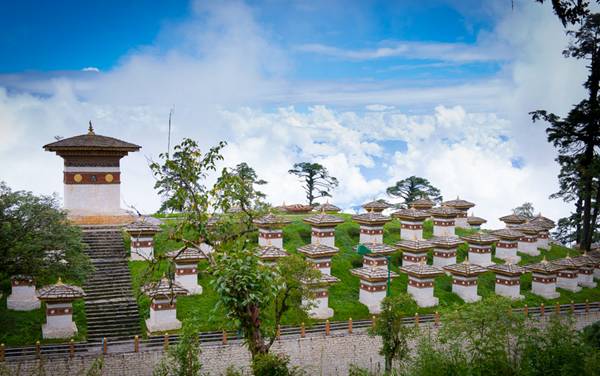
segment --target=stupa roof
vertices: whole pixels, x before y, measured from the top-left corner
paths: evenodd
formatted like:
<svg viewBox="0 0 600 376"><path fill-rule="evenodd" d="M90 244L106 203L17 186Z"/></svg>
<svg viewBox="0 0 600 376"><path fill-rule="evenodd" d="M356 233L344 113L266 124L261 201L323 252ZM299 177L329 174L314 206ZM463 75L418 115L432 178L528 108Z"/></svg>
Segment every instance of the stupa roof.
<svg viewBox="0 0 600 376"><path fill-rule="evenodd" d="M171 251L166 254L167 257L172 258L176 261L183 262L197 262L203 259L207 259L207 257L203 251L198 248L191 246L185 246L177 250Z"/></svg>
<svg viewBox="0 0 600 376"><path fill-rule="evenodd" d="M424 211L412 208L407 209L401 209L391 214L393 217L406 220L421 221L429 218L430 214Z"/></svg>
<svg viewBox="0 0 600 376"><path fill-rule="evenodd" d="M90 121L90 126L87 134L80 135L59 140L55 142L44 145L43 148L47 151L53 151L59 153L63 151L91 151L95 150L100 151L116 151L124 153L138 151L141 147L137 145L114 138L95 134Z"/></svg>
<svg viewBox="0 0 600 376"><path fill-rule="evenodd" d="M444 218L456 218L459 213L460 215L460 212L453 208L448 206L442 206L438 207L435 207L429 210L429 212L433 217Z"/></svg>
<svg viewBox="0 0 600 376"><path fill-rule="evenodd" d="M265 246L262 246L257 248L259 258L263 260L275 260L284 257L288 256L288 253L283 249L275 246L269 245Z"/></svg>
<svg viewBox="0 0 600 376"><path fill-rule="evenodd" d="M565 269L578 269L581 267L586 265L586 261L585 263L582 259L575 258L571 258L568 254L565 258L553 260L551 262L556 265L563 267Z"/></svg>
<svg viewBox="0 0 600 376"><path fill-rule="evenodd" d="M169 280L169 279L163 276L159 281L152 282L142 287L142 292L148 296L153 299L170 299L176 296L188 294L188 290L184 288L181 284L173 280Z"/></svg>
<svg viewBox="0 0 600 376"><path fill-rule="evenodd" d="M36 291L36 294L40 300L48 302L58 302L63 301L68 302L85 296L84 290L80 287L63 283L60 278L56 284L44 286Z"/></svg>
<svg viewBox="0 0 600 376"><path fill-rule="evenodd" d="M467 276L465 277L476 276L483 273L487 271L487 269L481 266L476 264L472 264L466 259L461 263L444 266L443 269L449 272L454 275Z"/></svg>
<svg viewBox="0 0 600 376"><path fill-rule="evenodd" d="M160 220L150 216L139 216L136 220L125 227L125 229L130 235L141 234L139 233L148 234L154 234L160 232Z"/></svg>
<svg viewBox="0 0 600 376"><path fill-rule="evenodd" d="M380 213L381 212L370 211L370 212L358 214L352 216L352 220L360 224L375 225L382 225L392 220L391 218Z"/></svg>
<svg viewBox="0 0 600 376"><path fill-rule="evenodd" d="M363 245L368 248L371 252L371 254L380 255L388 255L393 253L397 251L397 248L383 243L364 243L361 245ZM353 248L355 250L359 247L357 246Z"/></svg>
<svg viewBox="0 0 600 376"><path fill-rule="evenodd" d="M435 204L433 201L427 198L420 198L422 199L417 199L413 201L409 204L410 207L418 209L431 209Z"/></svg>
<svg viewBox="0 0 600 376"><path fill-rule="evenodd" d="M302 282L308 285L328 285L339 282L340 281L337 277L327 274L321 273L320 279L316 280L305 280Z"/></svg>
<svg viewBox="0 0 600 376"><path fill-rule="evenodd" d="M471 202L464 200L463 200L458 197L454 200L451 200L443 202L441 206L446 206L458 209L462 209L462 210L471 208L475 206L475 204Z"/></svg>
<svg viewBox="0 0 600 376"><path fill-rule="evenodd" d="M297 251L309 257L316 257L314 256L325 257L330 256L339 253L339 249L335 247L331 247L323 244L317 243L311 243L297 248Z"/></svg>
<svg viewBox="0 0 600 376"><path fill-rule="evenodd" d="M524 266L526 269L542 274L555 274L559 271L565 269L564 267L547 261L545 257L540 262Z"/></svg>
<svg viewBox="0 0 600 376"><path fill-rule="evenodd" d="M380 267L370 266L364 266L360 268L351 269L351 274L356 276L363 280L366 280L372 282L379 282L387 280L388 276L388 270ZM392 271L390 272L390 278L394 278L398 277L398 274Z"/></svg>
<svg viewBox="0 0 600 376"><path fill-rule="evenodd" d="M528 222L530 223L545 229L548 230L552 229L556 226L555 222L548 218L541 215L541 213L540 213Z"/></svg>
<svg viewBox="0 0 600 376"><path fill-rule="evenodd" d="M487 222L487 220L483 218L472 215L467 217L467 223L470 225L481 225Z"/></svg>
<svg viewBox="0 0 600 376"><path fill-rule="evenodd" d="M292 205L287 205L283 207L283 211L284 210L290 213L307 213L312 211L313 207L309 205L299 204L290 204Z"/></svg>
<svg viewBox="0 0 600 376"><path fill-rule="evenodd" d="M400 271L412 276L419 277L434 277L439 276L444 274L443 270L438 267L427 264L423 262L421 263L408 265L400 267Z"/></svg>
<svg viewBox="0 0 600 376"><path fill-rule="evenodd" d="M455 236L441 236L437 237L434 237L428 240L436 247L450 249L457 248L459 245L464 244L464 241L459 238Z"/></svg>
<svg viewBox="0 0 600 376"><path fill-rule="evenodd" d="M520 232L510 228L504 228L506 229L495 230L490 233L500 239L511 240L516 240L523 236L523 233Z"/></svg>
<svg viewBox="0 0 600 376"><path fill-rule="evenodd" d="M336 226L344 222L344 219L334 215L328 214L323 211L321 213L315 214L310 216L303 219L303 221L314 226L325 226L329 227Z"/></svg>
<svg viewBox="0 0 600 376"><path fill-rule="evenodd" d="M314 208L316 209L313 210L317 211L332 212L336 213L342 210L338 207L328 202L324 203L326 204L321 204Z"/></svg>
<svg viewBox="0 0 600 376"><path fill-rule="evenodd" d="M510 276L517 276L525 273L526 269L516 264L512 263L507 263L503 264L495 264L488 267L487 269L494 272L498 274Z"/></svg>
<svg viewBox="0 0 600 376"><path fill-rule="evenodd" d="M586 265L592 267L596 267L600 266L600 258L596 256L588 254L587 252L583 252L585 253L579 256L575 257L574 256L575 262L576 261L584 265Z"/></svg>
<svg viewBox="0 0 600 376"><path fill-rule="evenodd" d="M527 235L535 235L539 233L540 231L544 231L544 229L540 227L530 223L526 223L515 226L514 229Z"/></svg>
<svg viewBox="0 0 600 376"><path fill-rule="evenodd" d="M384 200L382 199L378 199L380 200L376 200L363 204L362 207L363 208L368 211L371 210L378 212L380 212L392 206L392 205L388 203Z"/></svg>
<svg viewBox="0 0 600 376"><path fill-rule="evenodd" d="M475 233L459 237L463 240L468 243L473 244L489 245L498 240L497 237L488 234L483 232L479 232Z"/></svg>
<svg viewBox="0 0 600 376"><path fill-rule="evenodd" d="M415 251L426 252L431 249L434 248L434 244L428 240L416 239L408 240L410 239L406 239L400 241L396 243L396 247L397 247L401 250L405 250L414 252Z"/></svg>
<svg viewBox="0 0 600 376"><path fill-rule="evenodd" d="M271 213L269 213L259 218L254 219L253 223L258 227L272 228L273 227L280 227L286 224L291 223L291 220Z"/></svg>
<svg viewBox="0 0 600 376"><path fill-rule="evenodd" d="M527 217L513 213L499 218L500 221L511 224L520 224L525 223L528 219Z"/></svg>

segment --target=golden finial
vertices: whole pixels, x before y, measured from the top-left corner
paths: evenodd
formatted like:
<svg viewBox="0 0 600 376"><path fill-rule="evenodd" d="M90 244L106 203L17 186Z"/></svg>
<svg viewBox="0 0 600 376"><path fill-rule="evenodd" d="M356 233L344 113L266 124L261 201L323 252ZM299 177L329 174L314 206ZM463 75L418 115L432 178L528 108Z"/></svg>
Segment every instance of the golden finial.
<svg viewBox="0 0 600 376"><path fill-rule="evenodd" d="M547 264L548 262L546 258L546 255L544 255L542 260L541 263L543 264Z"/></svg>
<svg viewBox="0 0 600 376"><path fill-rule="evenodd" d="M58 277L58 281L57 281L56 285L63 285L63 283L61 277Z"/></svg>
<svg viewBox="0 0 600 376"><path fill-rule="evenodd" d="M93 127L91 120L89 122L88 135L95 135Z"/></svg>
<svg viewBox="0 0 600 376"><path fill-rule="evenodd" d="M463 264L469 265L470 263L468 258L467 256L463 262Z"/></svg>

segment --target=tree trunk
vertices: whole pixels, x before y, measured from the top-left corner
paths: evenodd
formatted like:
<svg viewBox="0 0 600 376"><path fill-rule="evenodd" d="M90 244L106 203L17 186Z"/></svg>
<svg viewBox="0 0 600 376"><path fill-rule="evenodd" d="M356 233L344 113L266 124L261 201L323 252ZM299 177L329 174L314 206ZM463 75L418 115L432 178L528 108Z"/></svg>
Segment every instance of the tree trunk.
<svg viewBox="0 0 600 376"><path fill-rule="evenodd" d="M592 230L591 231L591 239L593 243L593 241L596 228L596 224L597 222L600 209L600 178L599 178L596 185L596 192L595 199L592 216L591 223Z"/></svg>
<svg viewBox="0 0 600 376"><path fill-rule="evenodd" d="M256 306L249 306L247 310L248 312L247 324L244 326L247 331L245 335L252 358L260 354L265 354L268 352L268 348L266 347L265 342L260 330L261 323L260 318L260 308Z"/></svg>
<svg viewBox="0 0 600 376"><path fill-rule="evenodd" d="M581 245L582 240L581 217L582 219L581 213L582 215L582 199L580 194L577 202L576 205L576 222L575 237L575 241L577 245Z"/></svg>
<svg viewBox="0 0 600 376"><path fill-rule="evenodd" d="M385 369L384 371L386 375L389 375L391 372L392 368L392 364L393 360L391 356L386 354L385 357Z"/></svg>

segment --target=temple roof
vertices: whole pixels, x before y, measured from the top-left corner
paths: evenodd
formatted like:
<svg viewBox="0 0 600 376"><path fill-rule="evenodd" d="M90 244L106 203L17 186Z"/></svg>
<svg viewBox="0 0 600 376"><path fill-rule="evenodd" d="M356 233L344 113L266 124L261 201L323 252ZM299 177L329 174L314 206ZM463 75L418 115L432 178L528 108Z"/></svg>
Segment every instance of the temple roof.
<svg viewBox="0 0 600 376"><path fill-rule="evenodd" d="M155 299L158 298L170 299L176 296L188 294L188 290L184 288L181 284L173 280L170 280L163 276L160 281L152 282L142 287L142 292L151 298Z"/></svg>
<svg viewBox="0 0 600 376"><path fill-rule="evenodd" d="M302 282L308 285L328 285L339 282L340 280L336 277L328 274L322 273L319 279L317 280L303 280Z"/></svg>
<svg viewBox="0 0 600 376"><path fill-rule="evenodd" d="M454 274L464 276L476 276L483 273L487 271L487 269L479 265L469 263L466 258L462 263L460 263L444 266L443 269L449 272L454 275Z"/></svg>
<svg viewBox="0 0 600 376"><path fill-rule="evenodd" d="M420 209L419 208L427 209L431 209L435 204L432 200L425 198L420 198L422 199L417 199L413 201L409 204L409 207Z"/></svg>
<svg viewBox="0 0 600 376"><path fill-rule="evenodd" d="M166 254L167 257L172 258L176 261L185 262L197 262L203 259L207 259L207 257L203 251L198 248L191 246L186 246L177 250L171 251Z"/></svg>
<svg viewBox="0 0 600 376"><path fill-rule="evenodd" d="M487 222L487 220L483 218L472 215L467 217L467 223L470 225L481 225Z"/></svg>
<svg viewBox="0 0 600 376"><path fill-rule="evenodd" d="M351 269L351 274L356 276L361 279L369 281L376 282L386 281L388 277L388 271L387 269L381 267L371 266L364 266L360 268ZM394 278L398 277L398 274L392 271L390 272L390 278Z"/></svg>
<svg viewBox="0 0 600 376"><path fill-rule="evenodd" d="M400 241L395 244L400 250L417 251L426 251L431 249L434 247L433 243L427 240L418 239L414 239L410 240L406 239Z"/></svg>
<svg viewBox="0 0 600 376"><path fill-rule="evenodd" d="M138 151L141 147L137 145L114 138L95 134L90 121L90 127L88 133L86 134L76 136L62 139L55 142L44 145L43 148L47 151L53 151L57 152L64 151L89 150L99 150L129 152Z"/></svg>
<svg viewBox="0 0 600 376"><path fill-rule="evenodd" d="M424 220L430 217L429 213L424 211L412 208L408 208L410 209L401 209L391 214L392 216L393 217L401 219L420 221Z"/></svg>
<svg viewBox="0 0 600 376"><path fill-rule="evenodd" d="M360 224L369 224L373 225L380 224L384 224L392 220L391 218L380 213L381 212L370 211L370 212L358 214L352 216L352 220Z"/></svg>
<svg viewBox="0 0 600 376"><path fill-rule="evenodd" d="M313 256L320 256L324 257L332 255L339 253L339 249L337 248L318 243L311 243L297 248L297 251L310 257Z"/></svg>
<svg viewBox="0 0 600 376"><path fill-rule="evenodd" d="M263 260L274 260L280 258L282 258L288 256L288 253L283 249L275 246L269 245L265 246L261 246L257 248L259 258Z"/></svg>
<svg viewBox="0 0 600 376"><path fill-rule="evenodd" d="M342 209L328 202L324 203L326 204L321 204L314 208L315 211L333 212L337 213L338 212Z"/></svg>
<svg viewBox="0 0 600 376"><path fill-rule="evenodd" d="M514 229L525 234L534 235L539 233L540 231L544 231L544 229L543 228L530 223L523 223L525 224L520 224L515 226Z"/></svg>
<svg viewBox="0 0 600 376"><path fill-rule="evenodd" d="M522 233L511 228L504 228L506 229L495 230L490 233L500 239L511 240L516 240L523 236L523 233Z"/></svg>
<svg viewBox="0 0 600 376"><path fill-rule="evenodd" d="M553 260L550 262L552 263L559 266L563 267L565 269L578 269L581 267L586 265L586 262L584 260L576 258L571 258L568 254L565 258Z"/></svg>
<svg viewBox="0 0 600 376"><path fill-rule="evenodd" d="M448 206L442 206L438 207L435 207L429 210L429 212L432 216L440 218L456 218L459 213L460 215L460 212L453 208Z"/></svg>
<svg viewBox="0 0 600 376"><path fill-rule="evenodd" d="M63 283L60 278L56 284L44 286L36 291L36 294L40 300L45 301L71 301L85 296L84 290L80 287Z"/></svg>
<svg viewBox="0 0 600 376"><path fill-rule="evenodd" d="M279 216L269 213L261 217L253 220L253 222L256 226L269 228L270 227L279 227L292 222L288 219L281 216Z"/></svg>
<svg viewBox="0 0 600 376"><path fill-rule="evenodd" d="M392 206L392 205L388 203L384 200L382 199L378 199L380 200L376 200L363 204L362 207L363 208L368 211L371 210L378 212L382 211Z"/></svg>
<svg viewBox="0 0 600 376"><path fill-rule="evenodd" d="M303 221L309 224L317 226L336 226L339 224L344 222L344 219L334 215L328 214L323 211L321 213L312 215L303 219Z"/></svg>
<svg viewBox="0 0 600 376"><path fill-rule="evenodd" d="M294 213L307 213L312 211L313 207L309 205L299 204L290 204L292 205L287 205L282 208L287 212Z"/></svg>
<svg viewBox="0 0 600 376"><path fill-rule="evenodd" d="M512 263L507 263L503 264L495 264L488 267L487 269L494 272L498 274L510 276L517 276L525 273L526 269L516 264Z"/></svg>
<svg viewBox="0 0 600 376"><path fill-rule="evenodd" d="M552 229L556 226L555 222L550 219L543 216L540 213L528 222L530 223L545 229L548 230Z"/></svg>
<svg viewBox="0 0 600 376"><path fill-rule="evenodd" d="M600 258L597 256L588 254L587 252L584 252L584 254L576 257L574 259L584 265L596 267L600 266Z"/></svg>
<svg viewBox="0 0 600 376"><path fill-rule="evenodd" d="M564 267L547 261L544 256L544 259L540 262L523 266L528 270L542 274L555 274L559 271L564 269Z"/></svg>
<svg viewBox="0 0 600 376"><path fill-rule="evenodd" d="M386 255L391 254L397 251L397 248L386 244L380 243L363 243L362 245L368 248L371 252L371 254L380 255ZM359 247L357 246L353 248L355 250Z"/></svg>
<svg viewBox="0 0 600 376"><path fill-rule="evenodd" d="M455 236L441 236L437 237L434 237L428 240L436 247L449 249L456 248L460 245L465 243L464 242L464 241L459 238Z"/></svg>
<svg viewBox="0 0 600 376"><path fill-rule="evenodd" d="M475 205L474 203L464 200L460 199L458 196L457 199L453 200L446 201L442 203L442 206L446 206L458 209L468 209L474 207Z"/></svg>
<svg viewBox="0 0 600 376"><path fill-rule="evenodd" d="M140 233L148 234L152 234L160 232L160 220L150 216L139 216L135 221L125 227L125 229L130 235L134 235Z"/></svg>
<svg viewBox="0 0 600 376"><path fill-rule="evenodd" d="M435 266L429 265L423 262L418 264L413 264L400 267L400 271L412 276L421 277L432 277L439 276L445 274L441 268Z"/></svg>
<svg viewBox="0 0 600 376"><path fill-rule="evenodd" d="M500 221L507 223L514 224L519 224L524 223L529 219L526 217L521 215L513 214L507 215L499 218Z"/></svg>
<svg viewBox="0 0 600 376"><path fill-rule="evenodd" d="M478 233L468 234L470 235L461 236L460 238L468 243L473 244L489 245L498 240L496 237L483 232L476 232Z"/></svg>

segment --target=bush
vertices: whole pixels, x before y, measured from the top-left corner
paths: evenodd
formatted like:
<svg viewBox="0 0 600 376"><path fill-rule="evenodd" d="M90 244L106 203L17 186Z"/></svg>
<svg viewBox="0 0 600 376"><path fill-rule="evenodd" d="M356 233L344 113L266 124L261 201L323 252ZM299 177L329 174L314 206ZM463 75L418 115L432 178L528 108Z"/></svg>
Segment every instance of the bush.
<svg viewBox="0 0 600 376"><path fill-rule="evenodd" d="M353 255L350 261L353 268L357 268L361 267L363 263L362 256L358 255Z"/></svg>
<svg viewBox="0 0 600 376"><path fill-rule="evenodd" d="M252 361L252 368L254 376L291 376L302 375L305 373L300 369L295 367L289 368L289 357L283 355L266 353L268 354L260 354L254 357Z"/></svg>
<svg viewBox="0 0 600 376"><path fill-rule="evenodd" d="M586 343L593 347L600 350L600 322L597 322L592 325L585 328L583 331L584 341L585 339Z"/></svg>
<svg viewBox="0 0 600 376"><path fill-rule="evenodd" d="M348 376L375 376L378 374L365 368L360 367L354 364L351 364L349 369L348 372Z"/></svg>

